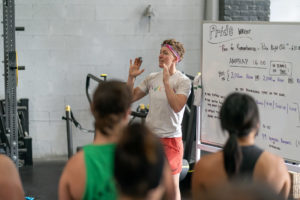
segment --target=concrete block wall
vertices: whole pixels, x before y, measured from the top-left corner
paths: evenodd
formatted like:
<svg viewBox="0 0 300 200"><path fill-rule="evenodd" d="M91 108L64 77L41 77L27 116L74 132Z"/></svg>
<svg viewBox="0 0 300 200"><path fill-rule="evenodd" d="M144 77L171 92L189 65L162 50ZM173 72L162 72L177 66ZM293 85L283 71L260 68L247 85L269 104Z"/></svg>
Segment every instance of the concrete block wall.
<svg viewBox="0 0 300 200"><path fill-rule="evenodd" d="M19 65L26 65L26 71L19 71L19 84L17 92L18 98L29 98L30 114L29 130L33 140L33 158L48 158L67 155L66 124L60 119L65 113L65 106L70 105L77 119L84 128L93 129L93 119L89 110L89 105L85 93L85 80L88 73L96 75L103 73L108 74L108 78L116 78L126 81L130 58L143 56L143 66L146 70L142 76L137 80L137 84L149 73L158 70L158 57L161 42L167 38L175 38L183 43L186 49L186 54L178 69L192 75L200 71L201 53L201 22L203 18L204 0L198 0L72 0L16 0L16 26L25 26L25 32L16 32L16 43L19 59ZM73 127L74 148L92 142L93 134L82 133ZM149 20L143 16L143 12L150 3L156 16L151 18L149 31ZM0 98L4 98L4 88L0 88Z"/></svg>
<svg viewBox="0 0 300 200"><path fill-rule="evenodd" d="M270 17L270 0L219 0L219 19L223 21L269 21Z"/></svg>

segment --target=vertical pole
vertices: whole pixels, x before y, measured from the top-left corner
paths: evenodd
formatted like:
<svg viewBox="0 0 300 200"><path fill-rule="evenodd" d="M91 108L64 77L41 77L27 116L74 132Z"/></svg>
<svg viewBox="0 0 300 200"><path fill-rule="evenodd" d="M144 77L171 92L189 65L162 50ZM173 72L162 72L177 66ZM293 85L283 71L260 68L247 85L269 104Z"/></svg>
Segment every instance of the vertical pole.
<svg viewBox="0 0 300 200"><path fill-rule="evenodd" d="M73 150L72 133L72 129L70 121L71 123L71 109L69 105L67 105L66 108L66 119L67 135L68 151L68 158L70 158L73 154Z"/></svg>
<svg viewBox="0 0 300 200"><path fill-rule="evenodd" d="M205 20L211 20L218 21L219 19L219 0L206 0L205 11Z"/></svg>
<svg viewBox="0 0 300 200"><path fill-rule="evenodd" d="M5 99L6 133L10 135L10 152L6 152L12 159L18 168L18 132L17 98L16 85L17 87L16 72L17 66L16 62L15 39L15 7L14 0L3 0L3 28L4 60L5 92Z"/></svg>
<svg viewBox="0 0 300 200"><path fill-rule="evenodd" d="M195 135L195 130L194 117L196 109L196 106L192 105L191 108L188 124L187 132L186 143L185 148L184 157L190 164L191 160L192 148ZM192 98L192 103L194 99L195 98Z"/></svg>
<svg viewBox="0 0 300 200"><path fill-rule="evenodd" d="M199 106L197 106L196 117L196 146L195 144L196 148L196 156L195 161L196 163L199 159L200 160L201 155L201 151L199 146L201 145L201 135L200 137L201 131L201 107Z"/></svg>

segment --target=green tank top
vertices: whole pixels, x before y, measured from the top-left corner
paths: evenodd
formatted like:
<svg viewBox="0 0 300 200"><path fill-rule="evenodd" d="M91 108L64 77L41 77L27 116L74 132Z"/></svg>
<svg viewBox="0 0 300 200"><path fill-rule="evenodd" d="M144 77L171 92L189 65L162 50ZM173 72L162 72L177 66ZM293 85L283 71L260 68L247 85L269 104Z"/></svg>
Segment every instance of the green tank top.
<svg viewBox="0 0 300 200"><path fill-rule="evenodd" d="M85 191L84 195L83 200L113 200L117 199L117 192L115 186L114 178L113 174L114 168L114 160L115 144L109 144L105 145L88 145L83 147L85 164L86 170L86 182Z"/></svg>

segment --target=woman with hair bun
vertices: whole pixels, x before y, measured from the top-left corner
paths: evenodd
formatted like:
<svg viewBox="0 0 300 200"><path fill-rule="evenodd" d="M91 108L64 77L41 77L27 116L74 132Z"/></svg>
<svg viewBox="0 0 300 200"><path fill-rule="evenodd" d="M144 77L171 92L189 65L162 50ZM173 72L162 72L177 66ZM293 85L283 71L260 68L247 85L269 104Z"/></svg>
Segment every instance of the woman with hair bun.
<svg viewBox="0 0 300 200"><path fill-rule="evenodd" d="M59 188L59 199L64 200L72 199L95 200L112 200L117 199L117 192L115 186L113 171L114 169L114 155L116 143L128 122L130 115L131 109L130 109L132 97L130 90L126 84L119 81L115 81L107 81L99 84L94 93L91 107L91 111L95 119L95 132L93 144L84 146L82 151L79 152L70 159L67 163L60 179Z"/></svg>
<svg viewBox="0 0 300 200"><path fill-rule="evenodd" d="M285 164L283 159L273 154L263 150L256 146L255 145L255 136L257 135L259 127L259 112L255 101L250 95L239 93L231 93L225 100L221 108L220 113L221 128L229 134L229 136L222 151L205 156L202 157L195 166L195 170L192 179L192 189L193 199L198 199L201 197L201 193L236 179L247 181L255 181L264 183L269 185L279 194L286 198L288 197L290 186L290 178Z"/></svg>

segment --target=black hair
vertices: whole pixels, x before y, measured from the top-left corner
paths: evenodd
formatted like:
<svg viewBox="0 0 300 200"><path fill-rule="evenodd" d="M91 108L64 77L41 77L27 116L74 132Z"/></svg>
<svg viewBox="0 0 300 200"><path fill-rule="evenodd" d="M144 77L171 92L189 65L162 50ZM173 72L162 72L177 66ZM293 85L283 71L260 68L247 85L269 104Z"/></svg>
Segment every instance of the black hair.
<svg viewBox="0 0 300 200"><path fill-rule="evenodd" d="M100 130L103 135L109 135L109 130L113 128L118 122L120 122L121 118L125 116L128 109L130 108L132 99L132 93L126 83L120 81L114 80L100 82L94 93L91 108L93 114L95 119L95 129Z"/></svg>
<svg viewBox="0 0 300 200"><path fill-rule="evenodd" d="M130 197L141 198L145 198L150 190L155 188L159 185L161 180L165 161L164 156L163 148L159 140L146 126L142 124L135 123L128 126L124 131L117 145L115 153L115 166L114 170L115 178L119 191L124 195Z"/></svg>
<svg viewBox="0 0 300 200"><path fill-rule="evenodd" d="M229 137L223 149L225 170L227 175L231 178L240 171L239 170L242 158L241 149L238 143L238 138L242 138L246 136L255 128L256 128L259 122L259 113L258 108L254 99L250 96L246 94L238 93L231 93L225 100L221 108L220 113L221 127L223 131L227 131L229 133Z"/></svg>

